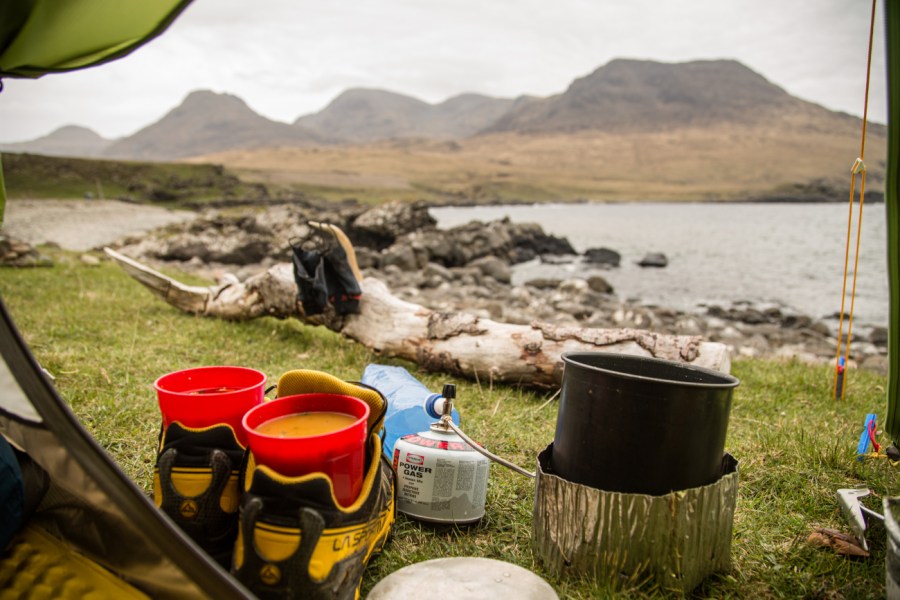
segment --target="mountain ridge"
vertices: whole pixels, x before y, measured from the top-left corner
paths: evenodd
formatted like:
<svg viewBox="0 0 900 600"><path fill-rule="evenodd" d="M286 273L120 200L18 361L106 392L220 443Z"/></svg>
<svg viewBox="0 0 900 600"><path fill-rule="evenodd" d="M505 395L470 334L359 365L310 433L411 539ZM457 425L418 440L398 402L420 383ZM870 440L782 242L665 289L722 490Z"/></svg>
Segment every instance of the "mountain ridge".
<svg viewBox="0 0 900 600"><path fill-rule="evenodd" d="M115 141L103 137L89 128L76 125L64 125L41 137L28 141L0 144L0 150L7 152L15 152L39 154L51 156L78 156L87 158L98 157Z"/></svg>
<svg viewBox="0 0 900 600"><path fill-rule="evenodd" d="M723 124L748 125L777 122L787 133L806 130L844 129L849 121L856 123L862 120L795 97L740 62L726 59L670 63L633 59L616 59L575 80L563 92L545 97L498 98L467 92L434 104L406 95L382 89L352 88L342 92L320 111L298 117L291 124L273 120L256 113L238 96L197 89L157 121L126 137L108 141L84 128L63 128L30 142L0 145L1 151L138 160L177 160L238 150L376 143L387 140L418 139L450 141L491 134L555 135L587 132L608 133L663 131L682 128L717 127ZM885 128L872 124L872 131ZM72 133L80 129L80 138Z"/></svg>
<svg viewBox="0 0 900 600"><path fill-rule="evenodd" d="M355 143L397 138L410 138L457 139L473 135L486 128L507 111L514 101L509 99L495 98L480 94L470 93L459 94L439 103L431 104L413 97L381 89L353 88L342 93L319 112L298 118L293 124L304 126L320 135L339 143Z"/></svg>
<svg viewBox="0 0 900 600"><path fill-rule="evenodd" d="M529 133L562 132L596 129L607 131L644 130L663 127L708 125L722 122L752 123L779 111L799 108L805 101L795 98L751 69L734 60L709 60L667 64L649 60L615 59L585 76L575 79L563 93L540 99L508 113L490 128L488 132L513 131Z"/></svg>
<svg viewBox="0 0 900 600"><path fill-rule="evenodd" d="M111 144L104 154L109 157L148 160L160 159L167 160L185 158L221 150L223 146L247 148L287 145L307 145L323 142L316 135L301 127L294 127L262 116L255 112L239 97L229 94L221 94L206 90L198 90L190 93L181 104L170 111L159 120L134 134Z"/></svg>

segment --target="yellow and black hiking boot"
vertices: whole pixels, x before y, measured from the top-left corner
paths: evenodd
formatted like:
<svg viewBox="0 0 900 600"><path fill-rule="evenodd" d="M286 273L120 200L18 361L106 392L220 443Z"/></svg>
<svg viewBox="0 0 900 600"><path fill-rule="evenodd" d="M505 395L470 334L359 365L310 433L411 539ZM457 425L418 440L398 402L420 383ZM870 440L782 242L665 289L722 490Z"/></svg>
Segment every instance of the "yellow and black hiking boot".
<svg viewBox="0 0 900 600"><path fill-rule="evenodd" d="M352 600L359 597L359 588L365 567L371 557L382 549L387 540L395 517L394 474L391 465L382 455L380 436L372 434L367 451L368 464L360 496L352 506L342 507L335 499L331 482L323 472L296 477L285 477L262 465L256 465L251 452L248 462L244 492L241 502L240 528L234 554L232 571L247 588L262 599Z"/></svg>
<svg viewBox="0 0 900 600"><path fill-rule="evenodd" d="M164 429L160 438L160 452L157 459L154 481L154 502L202 548L226 569L230 566L238 525L238 511L240 499L239 473L246 449L239 443L231 426L223 424L201 429L192 429L175 422Z"/></svg>
<svg viewBox="0 0 900 600"><path fill-rule="evenodd" d="M264 465L257 465L251 450L248 454L240 513L240 529L234 553L232 571L247 588L263 599L302 598L312 600L351 600L359 597L359 589L364 569L370 558L382 549L388 538L395 518L395 477L391 464L382 456L380 432L387 403L376 390L363 385L344 382L330 375L315 371L292 371L283 375L278 384L278 396L318 392L352 395L365 401L371 406L364 478L359 496L350 506L343 506L337 501L331 481L325 473L312 473L295 477L284 476Z"/></svg>

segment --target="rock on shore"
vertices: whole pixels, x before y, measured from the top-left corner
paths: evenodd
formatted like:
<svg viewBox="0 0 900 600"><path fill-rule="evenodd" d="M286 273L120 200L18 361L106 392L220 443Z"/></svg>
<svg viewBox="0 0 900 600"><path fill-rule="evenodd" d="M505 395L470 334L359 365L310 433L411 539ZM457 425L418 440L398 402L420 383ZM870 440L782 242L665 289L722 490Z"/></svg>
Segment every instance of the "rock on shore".
<svg viewBox="0 0 900 600"><path fill-rule="evenodd" d="M596 260L595 253L579 257L568 241L545 233L538 223L514 223L506 219L487 223L473 222L446 230L439 230L423 204L389 204L371 208L351 203L315 207L284 204L234 217L210 211L189 223L171 225L144 235L124 239L114 245L124 253L146 262L164 261L215 279L229 273L243 279L276 263L290 261L291 247L310 234L307 220L334 223L343 229L354 243L363 273L382 279L397 296L438 310L463 311L501 321L526 324L536 319L562 325L577 325L604 328L641 328L663 333L696 335L731 346L734 357L792 357L815 364L833 361L837 343L827 324L804 315L738 303L729 307L712 306L695 313L625 302L602 277L534 280L523 285L510 285L513 266L540 256L548 260ZM886 368L886 343L875 331L870 337L853 337L851 357L858 365L882 371Z"/></svg>

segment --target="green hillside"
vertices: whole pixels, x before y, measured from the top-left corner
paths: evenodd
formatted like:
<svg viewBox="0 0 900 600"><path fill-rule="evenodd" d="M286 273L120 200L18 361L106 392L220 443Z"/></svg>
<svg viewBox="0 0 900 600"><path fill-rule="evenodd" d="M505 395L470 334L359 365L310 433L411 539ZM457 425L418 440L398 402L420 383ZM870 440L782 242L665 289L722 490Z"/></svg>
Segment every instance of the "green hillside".
<svg viewBox="0 0 900 600"><path fill-rule="evenodd" d="M107 198L168 205L194 204L215 201L259 201L268 199L267 188L260 184L245 183L218 164L146 163L42 156L29 154L2 154L2 164L9 199L76 198Z"/></svg>

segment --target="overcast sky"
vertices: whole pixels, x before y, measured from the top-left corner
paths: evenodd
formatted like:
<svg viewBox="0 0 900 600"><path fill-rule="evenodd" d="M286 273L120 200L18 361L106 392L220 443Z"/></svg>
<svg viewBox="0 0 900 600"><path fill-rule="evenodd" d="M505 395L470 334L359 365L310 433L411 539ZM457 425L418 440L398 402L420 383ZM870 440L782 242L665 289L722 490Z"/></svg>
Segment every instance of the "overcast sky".
<svg viewBox="0 0 900 600"><path fill-rule="evenodd" d="M477 92L497 97L545 96L563 92L571 81L616 58L652 59L667 62L724 58L737 59L792 94L837 110L862 116L871 1L863 0L510 0L260 0L196 0L162 36L123 59L91 69L32 80L6 79L0 98L0 142L31 140L66 124L85 125L108 139L129 135L161 118L193 90L205 89L237 95L264 117L286 122L319 110L346 88L367 87L386 89L437 103L462 92ZM885 123L885 70L882 15L876 18L869 117Z"/></svg>

